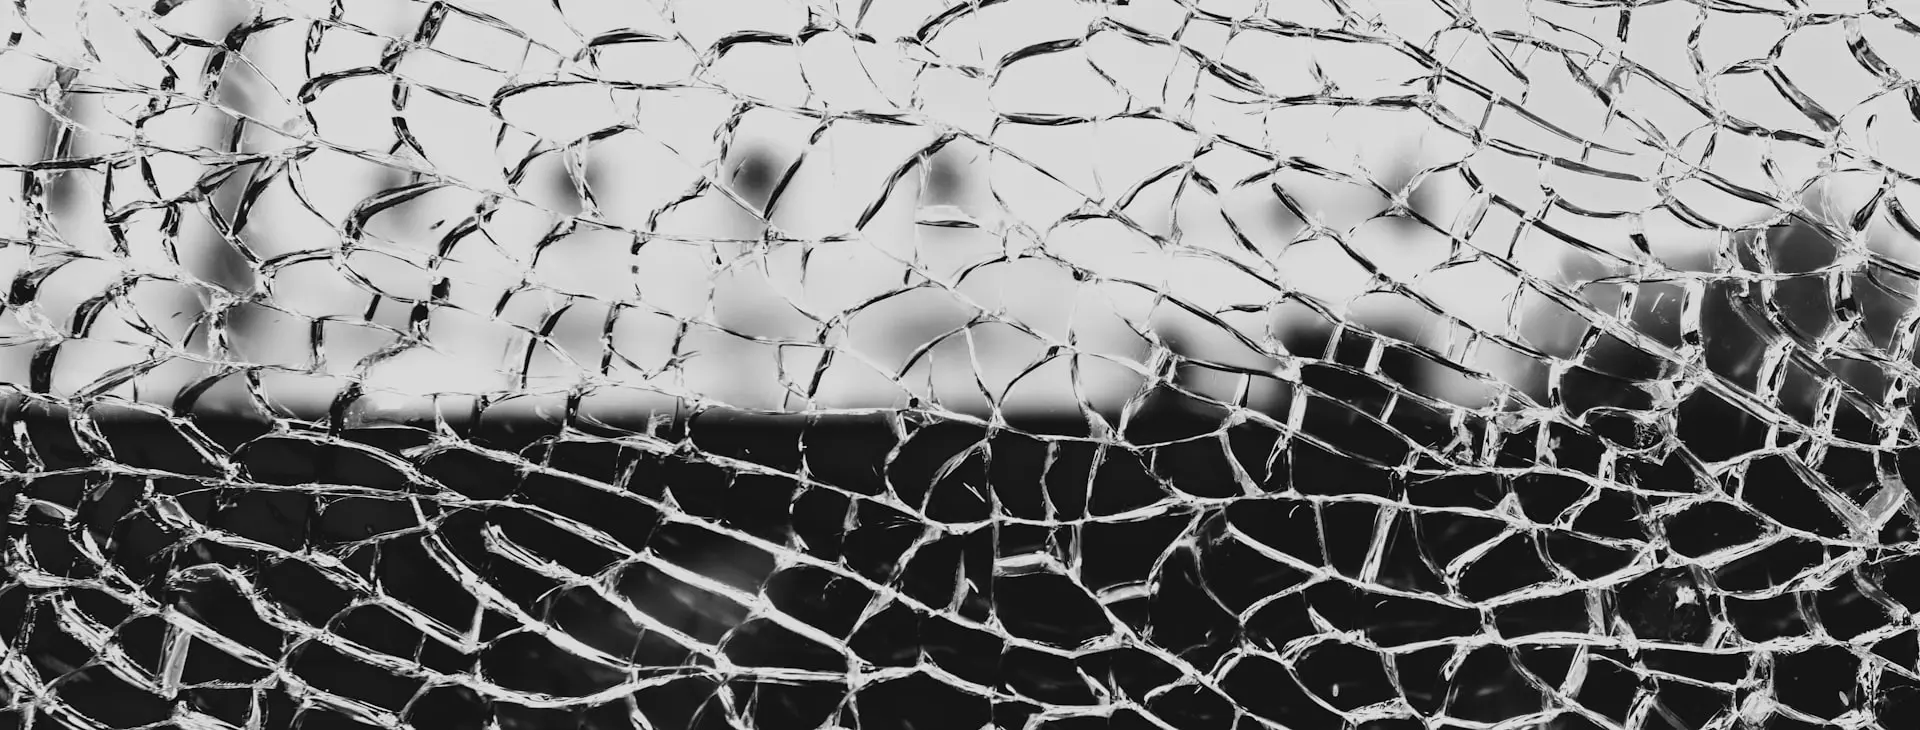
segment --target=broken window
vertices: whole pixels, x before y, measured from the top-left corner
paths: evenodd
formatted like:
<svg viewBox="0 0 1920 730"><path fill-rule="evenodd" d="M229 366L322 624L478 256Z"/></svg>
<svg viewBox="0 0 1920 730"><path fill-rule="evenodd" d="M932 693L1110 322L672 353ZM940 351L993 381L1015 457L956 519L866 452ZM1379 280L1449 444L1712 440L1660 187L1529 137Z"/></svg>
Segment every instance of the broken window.
<svg viewBox="0 0 1920 730"><path fill-rule="evenodd" d="M0 701L9 727L914 728L1915 727L1919 709L1914 425L1920 232L1905 202L1920 171L1915 9L1897 1L1019 0L552 0L20 0L0 9L0 425Z"/></svg>

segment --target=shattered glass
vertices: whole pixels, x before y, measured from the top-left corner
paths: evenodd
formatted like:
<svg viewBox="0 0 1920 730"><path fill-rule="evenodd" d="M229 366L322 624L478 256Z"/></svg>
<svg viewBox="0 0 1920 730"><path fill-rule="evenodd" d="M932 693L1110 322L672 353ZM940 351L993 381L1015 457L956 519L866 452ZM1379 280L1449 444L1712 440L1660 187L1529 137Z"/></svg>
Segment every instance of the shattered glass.
<svg viewBox="0 0 1920 730"><path fill-rule="evenodd" d="M1903 201L1920 188L1920 4L1903 0L431 0L16 0L0 10L0 509L0 727L383 728L1920 728L1920 510L1903 479L1915 470L1920 225Z"/></svg>

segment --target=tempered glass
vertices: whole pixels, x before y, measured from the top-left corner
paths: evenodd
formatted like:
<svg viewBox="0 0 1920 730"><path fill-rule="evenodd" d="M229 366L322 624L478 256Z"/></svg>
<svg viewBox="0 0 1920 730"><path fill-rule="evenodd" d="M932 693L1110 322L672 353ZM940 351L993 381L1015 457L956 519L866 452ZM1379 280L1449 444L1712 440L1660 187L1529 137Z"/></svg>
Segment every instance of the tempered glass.
<svg viewBox="0 0 1920 730"><path fill-rule="evenodd" d="M1896 0L834 0L16 0L0 10L0 466L0 726L139 728L1552 728L1918 727L1920 572L1912 496L1920 230L1903 203L1920 173L1920 5Z"/></svg>

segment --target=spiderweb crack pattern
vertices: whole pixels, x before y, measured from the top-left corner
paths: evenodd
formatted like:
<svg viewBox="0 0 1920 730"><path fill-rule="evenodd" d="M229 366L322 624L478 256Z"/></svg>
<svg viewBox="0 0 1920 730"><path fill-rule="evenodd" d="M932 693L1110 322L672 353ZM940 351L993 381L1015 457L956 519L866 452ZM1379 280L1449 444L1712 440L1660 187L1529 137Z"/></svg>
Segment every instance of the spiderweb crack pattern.
<svg viewBox="0 0 1920 730"><path fill-rule="evenodd" d="M1920 726L1914 417L1920 229L1904 202L1920 169L1920 6L1893 0L1130 0L712 1L16 0L0 13L1 264L10 282L0 319L1 699L6 727L383 728L1900 728Z"/></svg>

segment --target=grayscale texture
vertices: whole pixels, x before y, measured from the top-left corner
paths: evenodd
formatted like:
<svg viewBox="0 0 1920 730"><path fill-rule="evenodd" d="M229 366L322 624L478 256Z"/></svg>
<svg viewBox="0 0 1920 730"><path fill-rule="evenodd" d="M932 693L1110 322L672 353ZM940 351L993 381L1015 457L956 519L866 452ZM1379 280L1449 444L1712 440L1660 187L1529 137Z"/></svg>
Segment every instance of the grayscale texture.
<svg viewBox="0 0 1920 730"><path fill-rule="evenodd" d="M1920 185L1920 3L1891 0L432 0L14 0L0 10L0 561L0 727L379 728L1712 728L1920 728L1915 442L1920 226L1904 202Z"/></svg>

